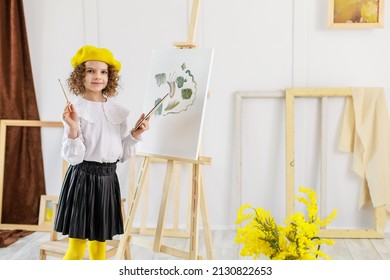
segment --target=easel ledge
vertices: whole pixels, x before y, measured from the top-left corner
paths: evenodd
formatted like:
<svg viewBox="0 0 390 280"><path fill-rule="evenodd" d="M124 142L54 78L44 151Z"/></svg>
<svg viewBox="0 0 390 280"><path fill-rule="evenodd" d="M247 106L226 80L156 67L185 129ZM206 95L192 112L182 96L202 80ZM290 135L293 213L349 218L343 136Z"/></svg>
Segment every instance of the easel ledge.
<svg viewBox="0 0 390 280"><path fill-rule="evenodd" d="M155 158L157 159L170 160L185 163L199 164L204 165L211 165L212 161L212 158L210 157L203 156L199 156L198 159L191 159L175 157L162 155L149 154L145 153L137 153L137 156Z"/></svg>
<svg viewBox="0 0 390 280"><path fill-rule="evenodd" d="M196 48L197 46L195 42L195 38L197 27L197 22L199 14L199 8L200 0L193 0L191 15L188 31L187 41L183 42L174 42L173 45L178 48L182 49L185 48L189 49L192 48Z"/></svg>

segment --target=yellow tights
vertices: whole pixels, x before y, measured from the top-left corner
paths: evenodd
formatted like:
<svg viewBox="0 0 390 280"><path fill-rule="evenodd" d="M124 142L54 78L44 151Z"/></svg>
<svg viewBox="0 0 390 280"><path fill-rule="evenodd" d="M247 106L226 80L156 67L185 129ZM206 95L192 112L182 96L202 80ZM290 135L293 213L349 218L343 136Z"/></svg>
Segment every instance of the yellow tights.
<svg viewBox="0 0 390 280"><path fill-rule="evenodd" d="M66 260L81 260L83 257L85 253L87 242L87 240L85 239L69 238L69 246L67 251L63 259ZM90 255L90 260L105 260L106 258L106 242L92 241L88 241L88 247Z"/></svg>

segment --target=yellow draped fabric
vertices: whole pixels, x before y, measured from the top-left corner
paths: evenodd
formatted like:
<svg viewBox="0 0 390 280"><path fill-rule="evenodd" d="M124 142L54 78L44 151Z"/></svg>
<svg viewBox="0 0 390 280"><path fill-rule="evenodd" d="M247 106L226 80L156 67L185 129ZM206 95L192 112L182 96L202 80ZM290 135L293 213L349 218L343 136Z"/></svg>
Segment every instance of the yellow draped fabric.
<svg viewBox="0 0 390 280"><path fill-rule="evenodd" d="M342 151L353 153L353 171L363 179L362 190L359 205L361 207L371 200L373 207L385 206L387 212L390 212L390 124L385 94L383 88L352 88L352 97L347 98L343 119L339 148Z"/></svg>

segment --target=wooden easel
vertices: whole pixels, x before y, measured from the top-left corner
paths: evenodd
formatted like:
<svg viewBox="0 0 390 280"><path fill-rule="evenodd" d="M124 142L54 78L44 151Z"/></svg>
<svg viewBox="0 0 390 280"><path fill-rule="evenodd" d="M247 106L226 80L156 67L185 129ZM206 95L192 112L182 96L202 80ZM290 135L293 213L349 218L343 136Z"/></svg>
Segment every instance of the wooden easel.
<svg viewBox="0 0 390 280"><path fill-rule="evenodd" d="M115 258L118 259L123 259L125 250L130 245L131 241L136 244L150 249L155 252L159 252L186 259L203 259L198 253L198 240L199 210L201 212L207 259L213 259L213 255L210 226L209 226L203 179L200 165L211 165L211 158L200 156L195 160L156 155L143 155L144 159L141 165L132 198L129 204L129 208L124 231L125 231L120 241ZM188 252L164 245L162 241L165 231L164 226L169 194L174 171L174 164L190 164L192 169L191 181L190 234L189 232L190 247ZM140 238L136 238L131 236L132 225L134 220L135 214L142 191L145 185L146 177L151 162L156 160L159 161L166 161L166 169L162 196L156 229L155 230L154 241L149 242ZM180 49L187 48L193 48L197 46L194 41L199 10L200 0L193 0L192 10L188 33L187 42L176 42L172 44Z"/></svg>

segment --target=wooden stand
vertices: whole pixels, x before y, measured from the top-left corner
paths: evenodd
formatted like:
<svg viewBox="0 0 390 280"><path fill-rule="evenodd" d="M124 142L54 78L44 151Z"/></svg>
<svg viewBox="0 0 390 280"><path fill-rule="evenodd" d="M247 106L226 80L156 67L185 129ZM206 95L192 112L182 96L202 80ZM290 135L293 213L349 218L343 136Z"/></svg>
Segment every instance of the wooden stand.
<svg viewBox="0 0 390 280"><path fill-rule="evenodd" d="M120 241L115 259L122 259L124 255L125 250L129 247L131 242L143 247L151 249L155 252L159 252L186 259L201 259L198 253L198 242L199 208L201 213L202 218L207 257L208 259L212 259L213 255L211 237L211 233L208 221L208 217L203 180L200 167L202 165L211 165L211 158L207 157L199 157L198 160L183 159L153 155L145 155L141 166L137 182L130 205L125 225L125 231ZM175 164L182 164L184 163L192 165L191 207L190 220L190 250L188 252L171 247L162 244L162 239L164 235L164 226L170 188L172 182L174 167ZM166 161L166 169L162 196L154 241L150 242L146 241L141 238L133 237L131 235L132 224L134 220L135 214L142 191L145 185L145 180L151 161L156 159L161 159Z"/></svg>
<svg viewBox="0 0 390 280"><path fill-rule="evenodd" d="M201 259L198 253L198 242L199 208L202 216L204 238L205 240L207 259L213 259L213 254L211 238L211 233L208 221L208 216L204 188L200 165L211 165L211 158L199 156L197 160L186 159L155 155L143 155L144 157L134 191L129 204L129 210L125 226L125 231L120 241L116 255L116 259L122 259L124 255L125 250L129 248L131 242L143 247L149 248L155 252L159 252L186 259ZM192 169L191 182L190 217L189 222L190 226L189 231L190 247L188 252L164 245L162 241L163 236L168 233L164 226L169 195L174 172L174 168L176 164L190 164ZM162 196L156 229L148 232L154 234L154 241L149 242L139 237L131 236L131 232L135 230L132 226L135 214L142 191L145 186L150 163L154 161L166 161L166 169ZM200 0L193 0L192 10L188 33L187 42L176 42L172 44L180 49L187 48L193 48L197 47L194 41L199 10ZM173 236L180 237L187 237L186 234L177 234L177 230ZM139 233L143 233L140 228Z"/></svg>

